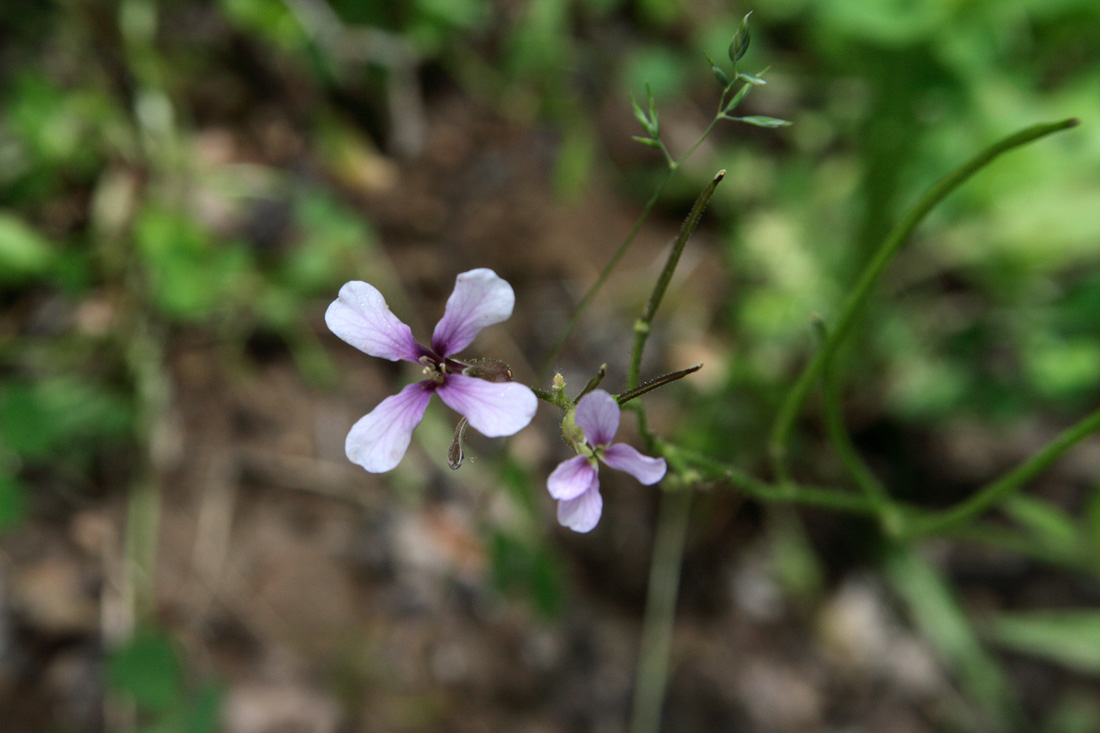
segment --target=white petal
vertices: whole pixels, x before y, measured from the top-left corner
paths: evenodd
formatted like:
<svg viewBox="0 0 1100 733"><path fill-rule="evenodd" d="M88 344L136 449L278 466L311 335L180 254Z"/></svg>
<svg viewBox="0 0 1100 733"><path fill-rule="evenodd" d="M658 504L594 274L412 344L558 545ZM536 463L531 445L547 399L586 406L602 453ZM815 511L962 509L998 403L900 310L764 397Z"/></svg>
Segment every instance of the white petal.
<svg viewBox="0 0 1100 733"><path fill-rule="evenodd" d="M512 435L528 425L536 412L538 400L530 388L515 382L496 383L462 375L448 374L443 385L437 389L437 393L448 406L465 416L471 426L487 437L496 437Z"/></svg>
<svg viewBox="0 0 1100 733"><path fill-rule="evenodd" d="M399 464L409 445L413 430L419 423L430 400L432 383L421 382L406 386L397 394L387 398L354 425L347 436L345 445L347 458L369 472L379 473L391 470Z"/></svg>
<svg viewBox="0 0 1100 733"><path fill-rule="evenodd" d="M547 487L550 494L554 499L563 500L570 500L575 499L593 486L598 486L598 471L585 456L576 456L559 464L549 476L547 482Z"/></svg>
<svg viewBox="0 0 1100 733"><path fill-rule="evenodd" d="M656 483L664 477L667 467L664 459L645 456L629 445L621 443L617 443L607 447L602 452L602 459L605 464L612 468L629 473L644 485L651 485Z"/></svg>
<svg viewBox="0 0 1100 733"><path fill-rule="evenodd" d="M561 525L580 533L590 532L597 525L602 513L603 501L599 491L597 482L591 489L585 492L575 499L560 501L558 507L558 520Z"/></svg>
<svg viewBox="0 0 1100 733"><path fill-rule="evenodd" d="M587 442L593 446L610 444L616 433L620 422L620 407L614 398L604 390L595 390L581 398L577 405L575 416L576 423L584 430Z"/></svg>
<svg viewBox="0 0 1100 733"><path fill-rule="evenodd" d="M423 351L412 336L410 328L390 311L381 293L371 285L360 281L350 281L341 288L338 299L329 306L325 316L326 323L331 331L344 341L369 355L394 361L403 359L416 362Z"/></svg>
<svg viewBox="0 0 1100 733"><path fill-rule="evenodd" d="M456 279L455 288L447 302L444 315L435 328L432 339L432 348L438 355L447 356L459 352L472 342L481 329L508 319L513 311L515 296L511 286L490 269L481 268L459 274Z"/></svg>

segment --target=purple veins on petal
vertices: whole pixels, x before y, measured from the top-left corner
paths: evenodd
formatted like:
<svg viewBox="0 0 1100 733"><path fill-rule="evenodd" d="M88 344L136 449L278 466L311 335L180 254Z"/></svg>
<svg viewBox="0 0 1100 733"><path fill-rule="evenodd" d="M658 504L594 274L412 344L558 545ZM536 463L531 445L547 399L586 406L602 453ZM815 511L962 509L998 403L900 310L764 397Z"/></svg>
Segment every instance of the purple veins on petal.
<svg viewBox="0 0 1100 733"><path fill-rule="evenodd" d="M618 443L606 447L602 452L602 459L609 467L629 473L644 485L651 485L656 483L664 477L667 467L664 459L645 456L631 446L623 443Z"/></svg>
<svg viewBox="0 0 1100 733"><path fill-rule="evenodd" d="M538 401L531 389L521 384L513 382L496 383L456 374L448 374L443 384L436 390L441 399L450 407L466 417L470 425L487 437L511 436L528 425L536 412Z"/></svg>
<svg viewBox="0 0 1100 733"><path fill-rule="evenodd" d="M575 416L576 423L584 430L587 442L593 446L606 445L610 444L618 428L620 420L620 407L613 397L604 390L595 390L582 398L577 404Z"/></svg>
<svg viewBox="0 0 1100 733"><path fill-rule="evenodd" d="M573 500L584 493L594 486L598 487L598 473L596 468L586 456L578 455L559 464L548 478L547 483L548 490L553 499L564 500Z"/></svg>
<svg viewBox="0 0 1100 733"><path fill-rule="evenodd" d="M435 328L431 342L433 350L442 356L448 356L457 353L469 345L483 328L504 321L512 315L515 299L514 292L511 286L490 269L481 268L458 274L454 290L447 302L444 315Z"/></svg>
<svg viewBox="0 0 1100 733"><path fill-rule="evenodd" d="M361 466L369 472L379 473L391 470L399 464L409 446L413 430L422 419L432 393L431 383L419 382L407 386L398 393L385 399L368 414L355 423L348 434L345 445L346 453L349 460Z"/></svg>
<svg viewBox="0 0 1100 733"><path fill-rule="evenodd" d="M380 292L369 284L359 281L350 281L341 288L338 299L329 306L325 316L326 324L332 332L344 341L369 355L394 361L401 360L415 361L423 354L423 349L412 336L411 329L391 312Z"/></svg>
<svg viewBox="0 0 1100 733"><path fill-rule="evenodd" d="M558 520L561 525L580 533L586 533L592 530L598 523L602 513L603 503L602 497L599 491L598 481L593 484L592 488L573 499L560 501L558 507Z"/></svg>

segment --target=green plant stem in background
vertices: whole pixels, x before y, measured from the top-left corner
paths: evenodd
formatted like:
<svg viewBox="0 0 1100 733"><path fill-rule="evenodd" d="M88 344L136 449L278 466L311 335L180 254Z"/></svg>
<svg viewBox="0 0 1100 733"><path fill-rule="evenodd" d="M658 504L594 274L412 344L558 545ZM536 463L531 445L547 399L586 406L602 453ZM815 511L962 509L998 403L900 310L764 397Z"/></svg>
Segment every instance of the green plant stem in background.
<svg viewBox="0 0 1100 733"><path fill-rule="evenodd" d="M650 573L634 694L631 733L656 733L659 728L668 675L668 664L684 546L690 512L692 490L688 487L661 492L659 514Z"/></svg>
<svg viewBox="0 0 1100 733"><path fill-rule="evenodd" d="M900 528L900 517L886 489L862 458L852 442L844 422L833 359L828 359L823 366L822 383L827 431L834 448L851 477L864 494L869 502L876 507L887 531L894 535ZM822 333L823 339L827 334L822 323Z"/></svg>
<svg viewBox="0 0 1100 733"><path fill-rule="evenodd" d="M575 308L562 333L546 358L539 373L540 379L545 378L549 370L557 359L581 317L597 294L634 240L653 209L675 169L670 166L662 177L630 231L592 285Z"/></svg>
<svg viewBox="0 0 1100 733"><path fill-rule="evenodd" d="M833 488L788 484L769 484L733 466L656 438L653 442L656 451L664 457L685 483L691 484L701 480L729 483L759 501L815 506L848 513L873 515L878 513L878 507L864 496Z"/></svg>
<svg viewBox="0 0 1100 733"><path fill-rule="evenodd" d="M1006 475L986 485L971 497L950 508L912 521L904 536L909 539L924 535L939 534L955 530L1021 488L1063 455L1067 451L1086 437L1100 429L1100 410L1096 410L1052 440L1037 453Z"/></svg>
<svg viewBox="0 0 1100 733"><path fill-rule="evenodd" d="M628 369L627 385L628 391L639 387L642 354L650 332L653 319L667 289L688 240L699 222L706 207L719 184L726 174L726 170L720 170L699 196L695 202L689 215L682 225L680 232L670 251L663 269L655 284L641 316L634 324L634 341Z"/></svg>
<svg viewBox="0 0 1100 733"><path fill-rule="evenodd" d="M787 448L794 424L812 386L820 376L825 365L835 354L839 346L850 332L855 320L866 302L874 285L886 267L922 220L941 200L969 178L1003 153L1056 132L1077 126L1077 118L1033 126L1016 133L994 144L934 184L906 213L884 240L862 273L833 328L820 349L805 368L784 399L774 423L769 448L776 479L785 482L790 480L786 460Z"/></svg>
<svg viewBox="0 0 1100 733"><path fill-rule="evenodd" d="M709 135L722 116L718 115L712 120L699 137L679 158L672 160L666 150L664 154L668 163L667 168L627 236L620 244L593 284L582 298L570 317L562 333L546 358L539 373L540 378L544 378L554 362L556 361L579 320L633 242L645 222L648 218L672 175L678 168L702 143Z"/></svg>

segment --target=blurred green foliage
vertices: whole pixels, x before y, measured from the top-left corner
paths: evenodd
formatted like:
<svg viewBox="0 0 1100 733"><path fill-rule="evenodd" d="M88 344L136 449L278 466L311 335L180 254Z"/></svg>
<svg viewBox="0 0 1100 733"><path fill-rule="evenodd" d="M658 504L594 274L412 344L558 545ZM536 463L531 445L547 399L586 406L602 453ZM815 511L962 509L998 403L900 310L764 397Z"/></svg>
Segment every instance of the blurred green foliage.
<svg viewBox="0 0 1100 733"><path fill-rule="evenodd" d="M558 142L553 190L575 198L599 174L642 203L663 163L655 150L628 157L602 135L608 107L628 118L630 93L652 87L666 130L704 125L715 95L704 54L723 59L746 7L664 0L536 0L518 5L477 0L419 0L407 3L265 0L172 3L136 0L39 4L25 0L0 6L0 297L6 308L0 342L0 530L15 527L35 503L30 471L44 467L81 486L98 459L123 444L140 451L138 379L126 367L126 345L143 317L166 330L201 329L239 347L258 330L280 335L307 379L323 383L333 371L306 320L351 272L386 268L374 231L354 204L370 165L399 124L386 115L401 78L432 77L412 93L429 95L440 78L507 116L552 129ZM670 333L709 331L722 346L725 374L710 391L684 389L682 442L720 458L759 465L766 425L811 345L810 313L831 317L874 246L919 191L977 149L1027 123L1092 113L1100 94L1100 7L1094 0L934 0L778 0L756 10L744 71L769 67L767 92L748 99L749 114L794 120L785 130L721 129L672 185L659 213L674 221L718 167L730 172L709 213L719 230L722 293L683 323L669 307L659 327ZM995 429L1030 420L1060 419L1100 396L1100 126L1088 118L1080 129L1015 153L972 180L933 215L891 269L840 369L862 424L930 434L964 418ZM885 574L917 624L954 667L967 694L989 708L1008 708L1005 678L946 579L913 553L885 557ZM111 685L155 721L151 730L215 730L216 690L186 693L182 666L167 636L139 635L110 658ZM1023 531L1031 549L1073 571L1093 576L1100 543L1100 489L1092 489L1080 518L1043 497L1018 497L1004 507L1005 519ZM1020 615L994 619L987 636L1003 646L1091 672L1098 669L1093 615ZM490 558L498 586L527 595L547 617L562 609L563 582L557 560L543 540L489 527ZM251 107L281 106L308 150L289 163L258 145L219 155L207 134L228 127L250 137ZM780 577L794 595L815 596L824 577L801 527L780 517L771 528ZM75 326L80 306L107 302L118 309L105 329ZM933 492L900 456L885 448L915 501ZM517 497L531 497L540 484L511 466L502 480ZM806 470L817 468L813 430L804 439ZM1080 716L1067 706L1065 730Z"/></svg>
<svg viewBox="0 0 1100 733"><path fill-rule="evenodd" d="M138 633L109 655L107 676L110 692L134 705L141 721L137 730L147 733L213 733L221 729L220 708L220 692L209 682L194 693L188 691L183 665L171 639L162 632L146 630Z"/></svg>

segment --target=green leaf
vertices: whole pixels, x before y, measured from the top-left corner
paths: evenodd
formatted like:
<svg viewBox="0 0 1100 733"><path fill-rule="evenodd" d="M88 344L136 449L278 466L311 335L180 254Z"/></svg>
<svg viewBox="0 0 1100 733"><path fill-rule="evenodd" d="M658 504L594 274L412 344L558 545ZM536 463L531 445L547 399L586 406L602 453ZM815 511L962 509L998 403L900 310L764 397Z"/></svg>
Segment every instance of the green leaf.
<svg viewBox="0 0 1100 733"><path fill-rule="evenodd" d="M718 83L724 88L728 86L730 82L728 76L724 70L717 66L713 60L709 55L704 53L711 67L711 69Z"/></svg>
<svg viewBox="0 0 1100 733"><path fill-rule="evenodd" d="M792 123L786 120L765 116L747 116L743 117L735 117L731 119L755 126L766 128L776 128L788 126Z"/></svg>
<svg viewBox="0 0 1100 733"><path fill-rule="evenodd" d="M637 120L650 137L656 137L654 124L643 110L632 93L631 100L634 113ZM649 86L647 82L647 94L649 90Z"/></svg>
<svg viewBox="0 0 1100 733"><path fill-rule="evenodd" d="M747 95L753 86L745 84L733 96L723 110L723 114L727 114L739 105ZM729 117L729 119L738 119L740 118Z"/></svg>
<svg viewBox="0 0 1100 733"><path fill-rule="evenodd" d="M135 242L149 271L152 294L158 307L168 316L182 320L196 320L208 317L217 310L229 308L246 299L247 287L254 272L247 249L237 243L215 242L211 234L188 216L173 210L151 206L143 210L135 226Z"/></svg>
<svg viewBox="0 0 1100 733"><path fill-rule="evenodd" d="M14 215L6 212L0 212L0 283L16 283L41 274L48 268L53 259L53 253L47 239L36 230Z"/></svg>
<svg viewBox="0 0 1100 733"><path fill-rule="evenodd" d="M734 65L743 57L748 47L751 40L751 35L748 26L748 20L752 13L750 11L742 20L738 30L731 41L729 48L729 56Z"/></svg>
<svg viewBox="0 0 1100 733"><path fill-rule="evenodd" d="M222 700L222 692L216 685L207 684L190 703L183 726L183 733L215 733L222 729L220 716Z"/></svg>
<svg viewBox="0 0 1100 733"><path fill-rule="evenodd" d="M121 435L129 427L132 417L130 405L127 399L98 385L70 377L57 377L35 381L12 379L0 386L0 441L26 460L39 460L74 450L81 443L100 437Z"/></svg>
<svg viewBox="0 0 1100 733"><path fill-rule="evenodd" d="M630 94L631 100L633 110L635 117L641 126L648 131L649 127L649 121L645 113L637 102L637 101L633 93Z"/></svg>
<svg viewBox="0 0 1100 733"><path fill-rule="evenodd" d="M965 612L960 606L950 588L933 566L911 549L898 547L888 553L884 562L885 578L908 607L913 620L938 653L956 672L963 687L974 700L991 713L1010 711L1013 704L1006 677L997 662L983 647Z"/></svg>
<svg viewBox="0 0 1100 733"><path fill-rule="evenodd" d="M1037 656L1077 671L1100 676L1100 611L1092 609L1080 610L1034 611L1001 614L992 620L989 629L989 636L997 643L1014 651Z"/></svg>
<svg viewBox="0 0 1100 733"><path fill-rule="evenodd" d="M637 136L632 136L632 139L647 146L657 148L661 147L660 141L654 139Z"/></svg>
<svg viewBox="0 0 1100 733"><path fill-rule="evenodd" d="M1062 510L1050 503L1026 494L1012 496L1003 503L1002 510L1017 522L1028 529L1035 540L1047 547L1065 554L1072 554L1078 545L1078 532L1076 522Z"/></svg>
<svg viewBox="0 0 1100 733"><path fill-rule="evenodd" d="M646 86L646 90L648 102L649 113L649 117L651 128L647 130L652 138L656 139L660 137L660 131L659 120L653 94L649 83L647 81Z"/></svg>
<svg viewBox="0 0 1100 733"><path fill-rule="evenodd" d="M15 477L4 473L0 472L0 533L17 526L23 518L25 511L25 495L23 489Z"/></svg>
<svg viewBox="0 0 1100 733"><path fill-rule="evenodd" d="M140 632L110 655L108 662L108 680L113 691L133 700L138 707L153 711L163 711L177 704L181 696L182 674L179 661L170 639L162 632Z"/></svg>
<svg viewBox="0 0 1100 733"><path fill-rule="evenodd" d="M737 79L748 84L756 86L766 85L768 83L761 77L743 73L737 73Z"/></svg>

